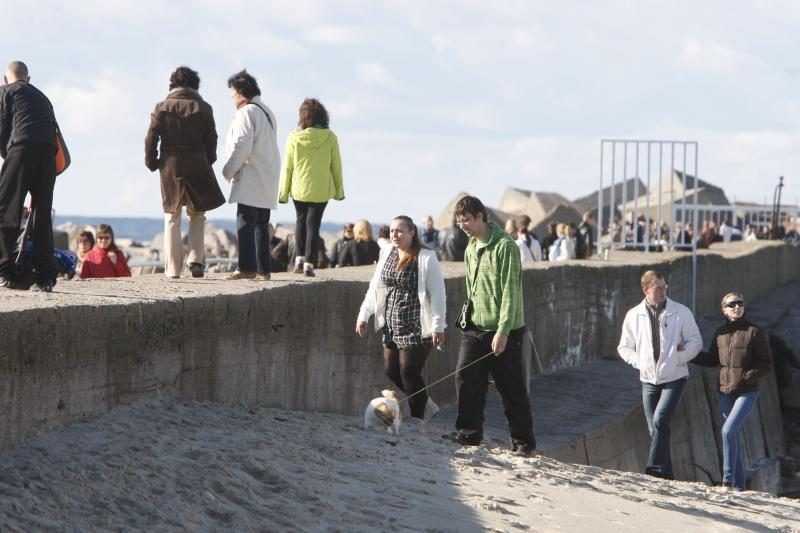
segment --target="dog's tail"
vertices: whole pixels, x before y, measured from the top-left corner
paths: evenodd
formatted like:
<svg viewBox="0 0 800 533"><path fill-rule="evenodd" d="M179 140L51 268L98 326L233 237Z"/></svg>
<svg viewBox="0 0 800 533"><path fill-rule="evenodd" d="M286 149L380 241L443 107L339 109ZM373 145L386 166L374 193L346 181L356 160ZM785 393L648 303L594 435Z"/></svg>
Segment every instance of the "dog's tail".
<svg viewBox="0 0 800 533"><path fill-rule="evenodd" d="M393 400L397 400L397 398L396 394L394 390L386 389L388 390L383 390L381 393L384 398L393 399Z"/></svg>

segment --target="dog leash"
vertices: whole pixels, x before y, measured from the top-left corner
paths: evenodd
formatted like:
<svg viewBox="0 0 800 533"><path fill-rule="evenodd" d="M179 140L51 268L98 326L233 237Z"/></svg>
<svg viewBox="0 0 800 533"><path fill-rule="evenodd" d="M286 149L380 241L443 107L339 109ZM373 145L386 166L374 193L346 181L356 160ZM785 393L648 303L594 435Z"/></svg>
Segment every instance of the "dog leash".
<svg viewBox="0 0 800 533"><path fill-rule="evenodd" d="M433 383L428 385L412 394L407 396L403 399L397 402L400 403L407 401L412 397L451 377L460 371L479 362L495 352L491 351L471 363L445 376ZM532 346L532 350L534 354L537 366L537 370L540 374L544 373L543 366L530 329L528 329L527 334Z"/></svg>
<svg viewBox="0 0 800 533"><path fill-rule="evenodd" d="M492 350L474 361L455 371L441 378L435 382L430 384L423 388L411 394L400 400L398 400L398 404L407 401L414 396L421 393L443 381L453 376L457 373L477 363L491 355L495 355Z"/></svg>

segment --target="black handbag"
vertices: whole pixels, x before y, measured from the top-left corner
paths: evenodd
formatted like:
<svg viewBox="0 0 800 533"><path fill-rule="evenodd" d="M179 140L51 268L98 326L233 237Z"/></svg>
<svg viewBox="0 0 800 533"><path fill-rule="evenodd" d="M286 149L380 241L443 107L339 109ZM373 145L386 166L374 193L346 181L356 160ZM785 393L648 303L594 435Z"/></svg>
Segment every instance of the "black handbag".
<svg viewBox="0 0 800 533"><path fill-rule="evenodd" d="M471 319L473 308L473 301L468 297L462 306L461 310L455 320L454 326L458 329L465 331L475 329ZM479 253L474 276L472 281L472 285L470 293L473 293L476 285L478 272L480 263L484 253Z"/></svg>

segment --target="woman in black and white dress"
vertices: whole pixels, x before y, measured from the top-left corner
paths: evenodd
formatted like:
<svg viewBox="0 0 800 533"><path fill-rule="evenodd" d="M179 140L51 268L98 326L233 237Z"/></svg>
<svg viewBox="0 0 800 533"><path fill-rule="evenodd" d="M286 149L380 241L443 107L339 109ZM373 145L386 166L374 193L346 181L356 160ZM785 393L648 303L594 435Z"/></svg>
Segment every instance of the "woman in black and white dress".
<svg viewBox="0 0 800 533"><path fill-rule="evenodd" d="M362 338L366 332L369 317L375 315L375 329L383 333L384 359L384 368L390 380L408 396L412 396L409 402L411 416L426 422L438 411L438 406L423 392L415 395L425 387L422 371L431 348L444 346L445 312L446 306L444 282L435 252L422 247L415 224L408 216L398 216L392 222L390 229L392 245L382 250L372 279L357 318L356 331Z"/></svg>

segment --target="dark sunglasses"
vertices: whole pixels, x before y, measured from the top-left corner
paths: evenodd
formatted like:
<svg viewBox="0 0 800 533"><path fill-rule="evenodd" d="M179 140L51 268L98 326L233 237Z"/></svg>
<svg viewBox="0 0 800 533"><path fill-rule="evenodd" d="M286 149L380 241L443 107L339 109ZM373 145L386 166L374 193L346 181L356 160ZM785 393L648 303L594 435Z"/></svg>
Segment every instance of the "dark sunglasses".
<svg viewBox="0 0 800 533"><path fill-rule="evenodd" d="M736 301L731 301L726 303L725 306L726 308L730 308L730 309L734 308L738 306L740 307L744 307L744 301L740 300L734 300Z"/></svg>

